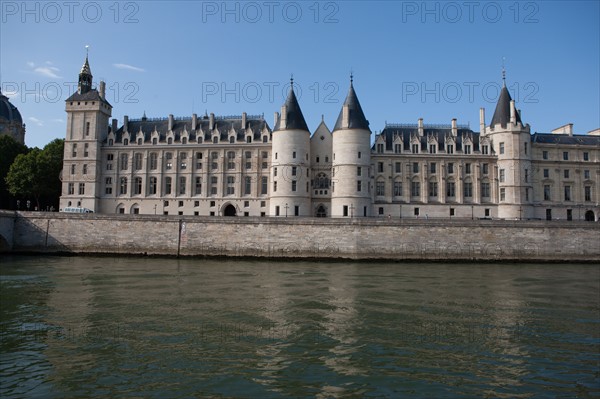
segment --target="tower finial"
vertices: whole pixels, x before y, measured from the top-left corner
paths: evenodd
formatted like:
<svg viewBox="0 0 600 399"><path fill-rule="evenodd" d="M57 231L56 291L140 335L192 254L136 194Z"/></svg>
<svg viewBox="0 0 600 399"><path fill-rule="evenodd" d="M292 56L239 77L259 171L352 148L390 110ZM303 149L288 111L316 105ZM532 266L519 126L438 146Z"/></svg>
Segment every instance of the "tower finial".
<svg viewBox="0 0 600 399"><path fill-rule="evenodd" d="M353 84L353 70L351 67L350 74L350 83Z"/></svg>
<svg viewBox="0 0 600 399"><path fill-rule="evenodd" d="M85 45L86 53L86 58L88 57L89 53L89 47L90 47L89 45Z"/></svg>
<svg viewBox="0 0 600 399"><path fill-rule="evenodd" d="M506 81L505 83L506 78L505 61L505 57L503 57L502 62L502 74L503 86L506 87Z"/></svg>
<svg viewBox="0 0 600 399"><path fill-rule="evenodd" d="M293 73L291 73L290 82L292 90L293 90L293 86L294 82Z"/></svg>

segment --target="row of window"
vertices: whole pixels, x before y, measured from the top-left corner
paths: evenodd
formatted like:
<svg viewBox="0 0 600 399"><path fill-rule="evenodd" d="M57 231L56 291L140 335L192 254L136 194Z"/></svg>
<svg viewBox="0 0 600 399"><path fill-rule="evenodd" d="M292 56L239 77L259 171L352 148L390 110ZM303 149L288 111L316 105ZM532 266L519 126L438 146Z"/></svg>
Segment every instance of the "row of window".
<svg viewBox="0 0 600 399"><path fill-rule="evenodd" d="M563 175L564 179L569 179L570 177L570 170L568 169L564 169L563 171ZM584 170L584 179L588 180L592 177L591 176L590 170ZM546 178L550 178L550 170L548 169L543 169L543 177Z"/></svg>
<svg viewBox="0 0 600 399"><path fill-rule="evenodd" d="M217 144L221 142L219 136L212 136L212 143ZM237 142L236 136L229 136L229 143L233 144ZM136 138L137 145L144 145L144 138ZM253 139L252 136L246 136L245 143L252 143ZM181 144L188 144L188 137L181 137ZM157 145L159 141L157 137L152 137L152 145ZM203 137L198 137L196 142L193 143L197 144L201 144L204 142ZM174 140L173 137L167 137L167 144L173 144ZM123 145L129 145L130 142L128 138L123 138ZM262 136L262 143L268 143L268 136ZM114 146L114 141L112 138L108 140L108 146Z"/></svg>
<svg viewBox="0 0 600 399"><path fill-rule="evenodd" d="M187 195L187 178L182 176L177 179L178 184L176 188L173 185L173 177L165 177L164 182L163 191L164 195L169 195L175 193L178 195ZM143 180L140 176L133 179L132 195L141 195L144 193ZM235 195L235 176L227 176L226 180L225 195ZM148 180L148 187L146 195L156 195L158 188L158 181L157 177L150 177ZM118 195L128 195L128 185L129 179L126 177L119 178ZM219 182L217 176L212 176L210 179L209 191L206 195L217 195ZM253 181L254 179L250 177L245 177L243 181L243 195L249 195L252 193ZM202 178L197 176L194 180L193 195L202 195ZM109 195L113 194L113 177L105 177L105 194ZM260 181L261 187L260 195L266 195L268 187L268 177L262 177ZM69 194L73 194L70 187ZM69 182L69 187L74 184ZM80 192L81 186L85 183L80 183Z"/></svg>
<svg viewBox="0 0 600 399"><path fill-rule="evenodd" d="M455 163L449 161L446 165L446 172L449 174L455 174ZM428 169L430 174L436 174L438 169L436 162L430 162L428 165ZM468 175L472 173L472 163L464 163L464 173ZM402 173L402 162L395 162L394 167L394 173ZM412 173L419 173L420 167L420 162L412 162ZM377 162L377 173L384 173L384 169L385 165L384 162ZM482 174L487 175L489 172L489 164L485 163L481 164ZM357 167L357 175L360 176L362 172L361 167Z"/></svg>
<svg viewBox="0 0 600 399"><path fill-rule="evenodd" d="M413 143L411 146L411 154L417 154L421 153L421 144ZM385 152L385 143L376 143L376 153L381 154ZM436 154L438 149L438 144L429 144L428 149L428 154ZM463 144L463 154L467 154L467 155L472 153L472 144ZM398 154L402 153L403 144L393 144L394 153ZM446 154L454 154L454 150L455 148L454 144L446 144ZM487 145L483 145L482 148L481 153L485 155L489 154L489 149Z"/></svg>
<svg viewBox="0 0 600 399"><path fill-rule="evenodd" d="M438 197L438 182L429 182L428 187L429 189L427 194L429 198L434 198ZM413 197L421 197L421 182L411 182L411 186L410 195ZM397 181L393 183L393 197L403 197L403 182ZM463 196L466 198L473 198L473 183L467 182L463 184ZM456 197L456 186L455 182L446 182L446 197ZM486 198L490 197L490 182L481 182L481 197ZM377 181L375 186L377 196L385 196L385 182L381 181ZM359 188L360 184L356 187Z"/></svg>
<svg viewBox="0 0 600 399"><path fill-rule="evenodd" d="M236 169L237 162L235 160L237 154L233 151L226 152L226 167L230 170ZM133 160L133 166L134 170L142 170L144 153L134 153ZM154 152L149 154L149 170L158 170L159 154ZM184 170L188 168L188 152L180 152L178 160L180 170ZM173 153L167 151L164 155L164 166L167 171L173 169ZM126 170L129 168L129 153L122 153L120 156L120 170ZM218 169L219 152L210 152L210 165L212 170ZM196 152L194 161L196 170L203 170L203 152ZM248 151L244 153L245 164L244 165L245 169L252 169L252 152ZM261 165L262 170L268 168L268 160L269 155L267 151L262 151L261 156L262 160ZM113 170L114 154L107 154L107 158L106 170Z"/></svg>
<svg viewBox="0 0 600 399"><path fill-rule="evenodd" d="M544 160L548 160L550 159L549 155L549 151L543 149L542 154L542 159ZM590 160L589 153L590 152L583 152L582 157L583 161L588 161ZM563 151L562 154L562 160L569 160L569 152L567 151Z"/></svg>
<svg viewBox="0 0 600 399"><path fill-rule="evenodd" d="M569 185L565 185L563 188L563 195L564 193L563 199L566 201L572 201L572 187ZM544 185L544 201L552 201L552 190L554 188L550 185ZM592 186L584 186L584 201L588 202L592 200Z"/></svg>

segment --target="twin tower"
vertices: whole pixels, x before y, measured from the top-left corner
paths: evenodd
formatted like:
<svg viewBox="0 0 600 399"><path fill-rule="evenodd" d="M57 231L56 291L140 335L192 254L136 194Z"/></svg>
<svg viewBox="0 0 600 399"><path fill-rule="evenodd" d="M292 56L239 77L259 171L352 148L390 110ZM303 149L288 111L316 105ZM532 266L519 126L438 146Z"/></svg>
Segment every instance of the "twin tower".
<svg viewBox="0 0 600 399"><path fill-rule="evenodd" d="M270 179L271 183L270 216L314 216L313 191L311 184L313 172L318 170L319 164L323 164L323 168L332 174L326 173L326 182L320 188L330 192L330 217L370 216L372 206L370 180L371 131L355 92L351 78L350 88L331 135L331 151L324 151L329 154L321 159L315 154L311 154L311 147L315 153L321 141L326 146L329 138L319 134L320 126L316 131L311 145L311 136L293 89L293 79L289 94L279 113L275 113L275 124L272 135L272 149Z"/></svg>

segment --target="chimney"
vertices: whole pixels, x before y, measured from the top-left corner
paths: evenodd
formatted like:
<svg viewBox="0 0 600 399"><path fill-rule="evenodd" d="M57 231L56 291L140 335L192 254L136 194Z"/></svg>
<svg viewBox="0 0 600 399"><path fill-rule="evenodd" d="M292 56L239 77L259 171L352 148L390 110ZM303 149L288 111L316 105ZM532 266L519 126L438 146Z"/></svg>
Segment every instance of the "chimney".
<svg viewBox="0 0 600 399"><path fill-rule="evenodd" d="M484 108L480 108L480 134L485 134L485 110Z"/></svg>
<svg viewBox="0 0 600 399"><path fill-rule="evenodd" d="M516 113L515 102L516 101L512 100L510 102L510 121L512 125L516 124Z"/></svg>
<svg viewBox="0 0 600 399"><path fill-rule="evenodd" d="M243 112L242 114L241 129L244 130L246 129L246 126L247 116L246 112Z"/></svg>
<svg viewBox="0 0 600 399"><path fill-rule="evenodd" d="M197 115L195 112L192 116L192 123L191 127L192 131L195 131L197 127Z"/></svg>
<svg viewBox="0 0 600 399"><path fill-rule="evenodd" d="M125 132L128 132L128 117L126 114L124 117L123 127L123 131Z"/></svg>
<svg viewBox="0 0 600 399"><path fill-rule="evenodd" d="M174 122L174 118L172 114L169 114L168 117L168 131L172 131L173 129Z"/></svg>
<svg viewBox="0 0 600 399"><path fill-rule="evenodd" d="M100 81L99 86L99 95L101 98L101 99L105 100L105 83L104 81Z"/></svg>
<svg viewBox="0 0 600 399"><path fill-rule="evenodd" d="M518 109L518 114L520 117L521 121L523 121L523 117L521 109Z"/></svg>
<svg viewBox="0 0 600 399"><path fill-rule="evenodd" d="M210 113L209 120L209 129L211 132L214 128L214 126L215 118L214 113Z"/></svg>
<svg viewBox="0 0 600 399"><path fill-rule="evenodd" d="M118 120L114 118L112 120L112 129L111 129L113 133L117 133L116 132L118 128Z"/></svg>
<svg viewBox="0 0 600 399"><path fill-rule="evenodd" d="M552 130L551 133L554 134L566 134L570 136L574 135L573 134L573 125L574 124L570 123L557 128Z"/></svg>
<svg viewBox="0 0 600 399"><path fill-rule="evenodd" d="M455 138L457 135L457 119L455 118L453 118L451 122L452 132L452 134Z"/></svg>
<svg viewBox="0 0 600 399"><path fill-rule="evenodd" d="M424 134L424 127L423 118L419 118L418 121L418 134L419 136L423 136Z"/></svg>
<svg viewBox="0 0 600 399"><path fill-rule="evenodd" d="M278 112L274 112L274 125L272 126L276 126L279 119L279 115L280 116Z"/></svg>
<svg viewBox="0 0 600 399"><path fill-rule="evenodd" d="M280 128L281 130L286 129L287 123L287 106L285 105L284 104L281 108Z"/></svg>
<svg viewBox="0 0 600 399"><path fill-rule="evenodd" d="M347 105L343 105L342 126L340 127L345 128L349 128L349 116L350 118L349 111L349 106Z"/></svg>

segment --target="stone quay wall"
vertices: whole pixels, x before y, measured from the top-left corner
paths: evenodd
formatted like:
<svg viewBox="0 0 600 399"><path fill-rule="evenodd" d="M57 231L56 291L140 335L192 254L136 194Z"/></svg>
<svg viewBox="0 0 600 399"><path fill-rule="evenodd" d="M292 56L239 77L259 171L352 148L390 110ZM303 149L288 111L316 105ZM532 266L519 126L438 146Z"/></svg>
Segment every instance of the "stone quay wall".
<svg viewBox="0 0 600 399"><path fill-rule="evenodd" d="M351 219L215 217L78 214L0 211L0 251L19 253L61 253L86 254L241 257L319 259L461 261L568 262L600 262L600 224L595 222L563 221L526 221L449 219Z"/></svg>

